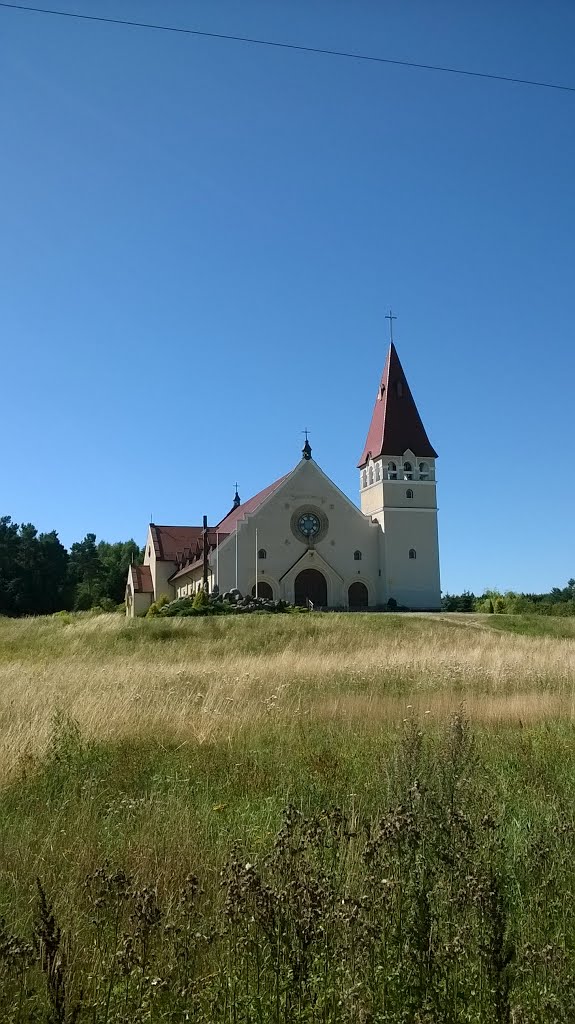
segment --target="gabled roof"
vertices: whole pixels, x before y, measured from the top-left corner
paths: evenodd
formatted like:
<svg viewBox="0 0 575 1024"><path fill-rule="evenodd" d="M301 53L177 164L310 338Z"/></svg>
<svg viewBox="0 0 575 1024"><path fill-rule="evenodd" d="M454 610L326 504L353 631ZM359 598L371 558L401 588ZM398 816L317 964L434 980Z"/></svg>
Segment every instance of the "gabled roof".
<svg viewBox="0 0 575 1024"><path fill-rule="evenodd" d="M153 584L150 567L148 566L131 564L131 571L134 593L153 593Z"/></svg>
<svg viewBox="0 0 575 1024"><path fill-rule="evenodd" d="M203 533L203 526L160 526L156 524L149 525L157 559L176 562L185 554L193 561L197 549L201 549ZM237 525L246 515L254 512L283 482L289 474L287 474L245 502L230 510L227 516L215 527L210 527L208 540L211 548L216 546L216 534L219 534L219 544L231 533L235 531Z"/></svg>
<svg viewBox="0 0 575 1024"><path fill-rule="evenodd" d="M399 456L409 449L417 457L436 458L437 454L429 441L394 345L392 341L388 354L380 384L364 449L357 467L362 468L370 458L377 458L381 455Z"/></svg>
<svg viewBox="0 0 575 1024"><path fill-rule="evenodd" d="M231 510L225 518L215 528L220 534L224 533L228 534L235 531L239 521L245 518L245 516L251 514L269 497L277 490L290 474L286 474L251 498Z"/></svg>
<svg viewBox="0 0 575 1024"><path fill-rule="evenodd" d="M169 582L187 574L188 572L201 566L203 567L203 537L197 542L185 564L176 570L169 578ZM214 551L227 538L228 534L219 531L209 530L207 538L208 540L208 551Z"/></svg>
<svg viewBox="0 0 575 1024"><path fill-rule="evenodd" d="M196 542L202 535L203 530L201 526L159 526L155 524L150 524L151 535L157 559L176 562L178 556L188 549L195 548Z"/></svg>

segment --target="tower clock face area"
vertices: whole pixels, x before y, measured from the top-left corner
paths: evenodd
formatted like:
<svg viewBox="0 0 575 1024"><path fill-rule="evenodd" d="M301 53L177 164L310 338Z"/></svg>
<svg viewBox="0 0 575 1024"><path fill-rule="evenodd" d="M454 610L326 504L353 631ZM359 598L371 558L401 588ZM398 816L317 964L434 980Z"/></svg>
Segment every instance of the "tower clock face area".
<svg viewBox="0 0 575 1024"><path fill-rule="evenodd" d="M297 530L307 539L316 537L320 530L321 524L318 516L311 512L307 512L301 515L300 515L297 521Z"/></svg>

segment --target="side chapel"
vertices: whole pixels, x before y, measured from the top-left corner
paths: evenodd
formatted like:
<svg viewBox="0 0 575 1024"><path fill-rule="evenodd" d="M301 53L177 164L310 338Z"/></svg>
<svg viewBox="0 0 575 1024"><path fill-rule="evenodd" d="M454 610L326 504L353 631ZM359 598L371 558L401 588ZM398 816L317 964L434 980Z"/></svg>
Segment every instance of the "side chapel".
<svg viewBox="0 0 575 1024"><path fill-rule="evenodd" d="M392 340L378 389L369 429L359 464L360 509L327 477L313 458L307 436L301 459L292 470L246 501L241 502L237 489L231 509L217 525L173 526L149 524L143 565L130 565L126 589L126 614L131 617L145 614L151 603L166 594L170 599L193 595L206 581L210 593L216 585L221 593L236 588L243 593L316 608L384 609L392 598L396 605L415 610L432 610L440 608L440 586L435 465L437 455L428 438Z"/></svg>

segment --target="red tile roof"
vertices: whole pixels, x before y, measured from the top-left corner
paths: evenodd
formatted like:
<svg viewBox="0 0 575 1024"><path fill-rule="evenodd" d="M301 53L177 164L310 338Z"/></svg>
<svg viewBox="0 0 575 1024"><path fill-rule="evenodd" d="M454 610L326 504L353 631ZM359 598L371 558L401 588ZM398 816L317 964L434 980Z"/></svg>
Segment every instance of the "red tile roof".
<svg viewBox="0 0 575 1024"><path fill-rule="evenodd" d="M286 474L251 498L237 507L232 509L224 519L220 522L216 528L220 533L224 532L227 534L234 532L239 521L243 519L246 515L253 513L270 495L274 493L287 478L288 474Z"/></svg>
<svg viewBox="0 0 575 1024"><path fill-rule="evenodd" d="M202 538L202 526L159 526L151 523L151 530L156 556L159 560L176 561L178 555L182 555L185 550L194 549L197 540Z"/></svg>
<svg viewBox="0 0 575 1024"><path fill-rule="evenodd" d="M150 567L148 566L131 564L132 577L134 588L134 592L139 593L153 593L153 585Z"/></svg>
<svg viewBox="0 0 575 1024"><path fill-rule="evenodd" d="M197 543L194 549L190 552L190 556L186 563L169 577L169 582L182 576L191 570L203 565L203 543L201 538ZM212 551L228 537L227 533L208 531L208 540L209 550Z"/></svg>
<svg viewBox="0 0 575 1024"><path fill-rule="evenodd" d="M152 536L157 559L177 562L185 551L190 559L190 564L177 572L171 579L203 561L203 551L202 547L203 527L158 526L151 523ZM251 498L230 511L226 517L217 525L209 528L208 541L211 549L215 548L219 533L219 544L236 529L238 522L248 514L253 513L263 502L268 497L275 492L289 474L288 473Z"/></svg>
<svg viewBox="0 0 575 1024"><path fill-rule="evenodd" d="M392 455L399 456L409 449L417 457L436 458L437 454L429 441L408 384L393 342L390 347L380 384L365 445L358 467L364 467L370 456L375 459L381 455Z"/></svg>

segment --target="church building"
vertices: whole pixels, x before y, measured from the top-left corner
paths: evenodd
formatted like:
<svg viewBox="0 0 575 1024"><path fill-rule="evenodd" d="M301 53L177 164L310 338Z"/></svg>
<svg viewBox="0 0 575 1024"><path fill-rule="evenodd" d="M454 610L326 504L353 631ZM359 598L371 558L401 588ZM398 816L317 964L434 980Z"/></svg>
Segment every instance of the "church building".
<svg viewBox="0 0 575 1024"><path fill-rule="evenodd" d="M144 615L152 602L164 595L171 599L193 595L202 585L222 593L237 588L242 593L317 608L372 609L398 606L414 610L431 610L440 608L440 588L435 464L437 455L427 435L392 341L378 389L367 438L358 464L360 509L326 475L313 458L307 437L301 458L292 470L243 503L236 491L232 507L217 525L173 526L149 524L143 565L130 566L126 590L126 615Z"/></svg>

